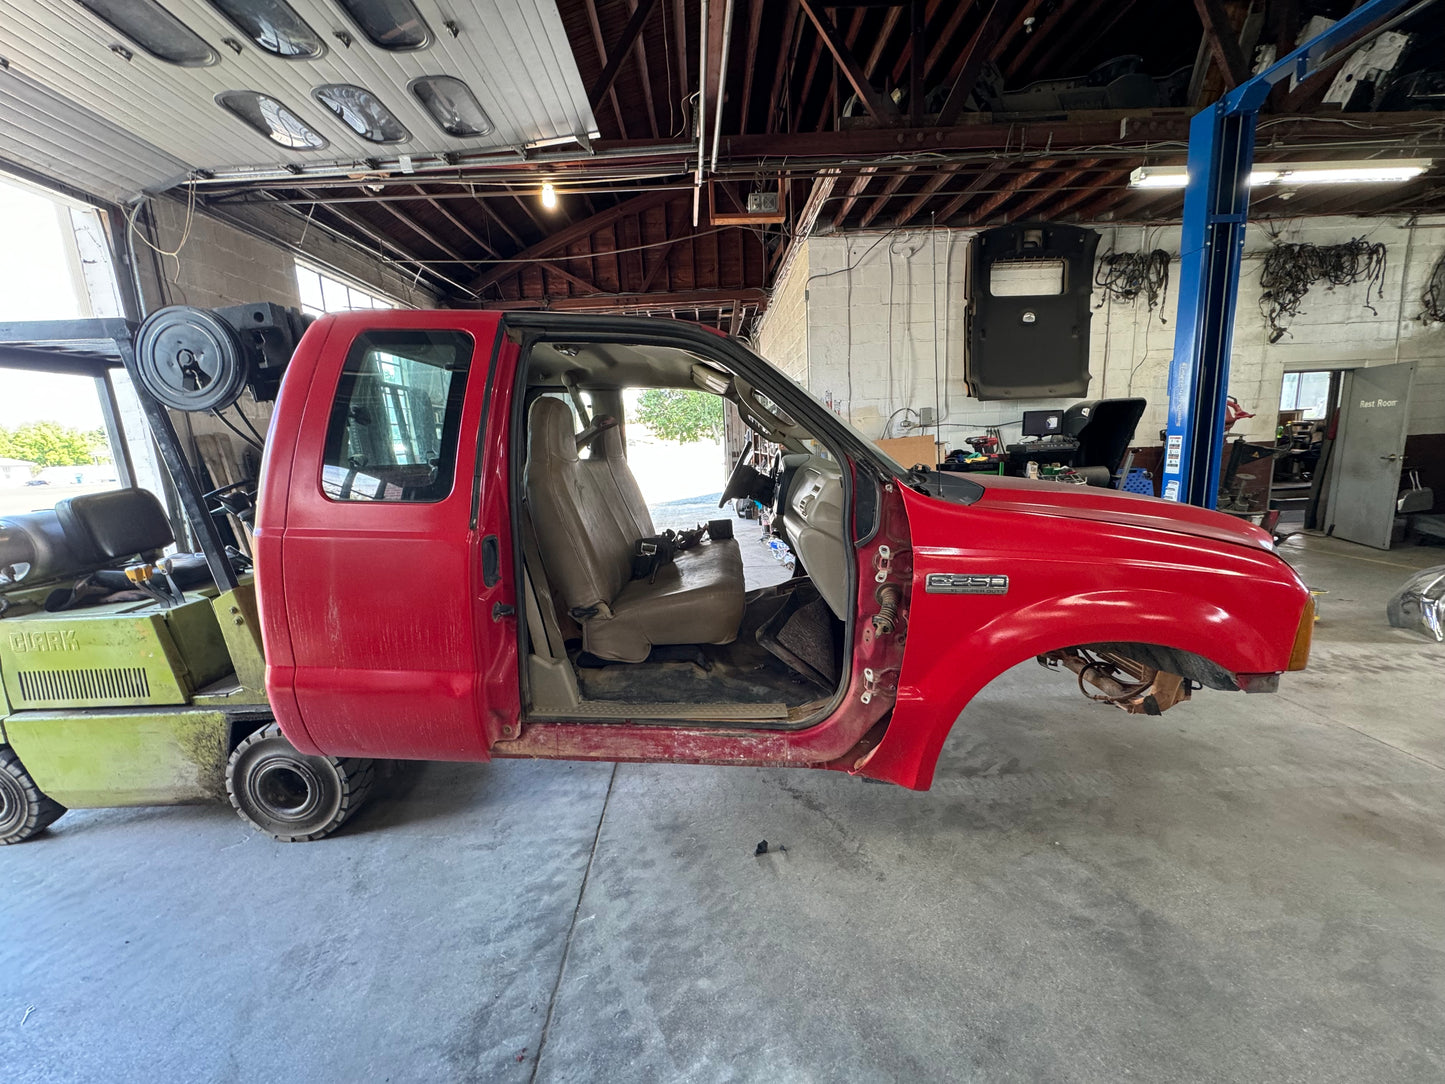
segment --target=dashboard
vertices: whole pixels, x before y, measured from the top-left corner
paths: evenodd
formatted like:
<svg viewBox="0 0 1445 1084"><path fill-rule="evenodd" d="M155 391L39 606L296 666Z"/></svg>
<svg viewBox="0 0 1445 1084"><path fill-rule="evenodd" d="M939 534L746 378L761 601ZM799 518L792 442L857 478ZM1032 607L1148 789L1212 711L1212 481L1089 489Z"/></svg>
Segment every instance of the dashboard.
<svg viewBox="0 0 1445 1084"><path fill-rule="evenodd" d="M775 466L775 517L780 519L785 537L830 610L841 620L846 620L848 580L844 490L840 466L837 461L809 454L782 454Z"/></svg>

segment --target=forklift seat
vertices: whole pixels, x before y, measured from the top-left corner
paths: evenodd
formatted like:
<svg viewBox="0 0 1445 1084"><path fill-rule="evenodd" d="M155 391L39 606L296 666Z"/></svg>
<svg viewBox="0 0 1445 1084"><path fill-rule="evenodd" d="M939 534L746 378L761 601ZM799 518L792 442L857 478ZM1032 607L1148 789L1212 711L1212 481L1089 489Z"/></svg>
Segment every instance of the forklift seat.
<svg viewBox="0 0 1445 1084"><path fill-rule="evenodd" d="M151 554L162 550L174 541L170 523L158 499L147 490L131 488L79 496L60 501L54 509L67 539L78 556L89 563L106 564L122 558Z"/></svg>
<svg viewBox="0 0 1445 1084"><path fill-rule="evenodd" d="M735 640L744 610L744 584L741 552L735 539L704 542L657 569L650 579L632 579L631 571L635 521L631 512L622 506L612 470L627 471L625 462L579 459L571 411L563 401L542 396L531 406L524 488L544 572L582 628L584 649L600 658L624 662L644 662L653 646L729 642Z"/></svg>
<svg viewBox="0 0 1445 1084"><path fill-rule="evenodd" d="M111 565L123 558L152 554L173 542L171 527L157 498L146 490L130 489L78 496L59 502L54 508L0 518L0 572L16 583L37 583L72 575L77 576Z"/></svg>

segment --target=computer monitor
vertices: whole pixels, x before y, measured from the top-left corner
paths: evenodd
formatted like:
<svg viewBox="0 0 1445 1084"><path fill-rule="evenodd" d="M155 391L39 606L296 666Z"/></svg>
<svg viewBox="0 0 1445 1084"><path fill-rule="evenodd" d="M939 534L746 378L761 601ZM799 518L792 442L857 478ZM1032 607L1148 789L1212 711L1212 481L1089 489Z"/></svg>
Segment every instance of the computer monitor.
<svg viewBox="0 0 1445 1084"><path fill-rule="evenodd" d="M1022 427L1022 436L1046 437L1059 435L1062 430L1063 410L1033 410L1023 412Z"/></svg>

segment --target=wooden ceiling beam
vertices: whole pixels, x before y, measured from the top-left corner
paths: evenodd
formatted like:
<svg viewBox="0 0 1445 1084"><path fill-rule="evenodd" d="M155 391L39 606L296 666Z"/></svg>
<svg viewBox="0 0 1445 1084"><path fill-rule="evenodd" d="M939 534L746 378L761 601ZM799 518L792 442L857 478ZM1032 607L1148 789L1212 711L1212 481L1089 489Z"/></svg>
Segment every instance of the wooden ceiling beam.
<svg viewBox="0 0 1445 1084"><path fill-rule="evenodd" d="M659 136L658 114L654 106L653 88L647 56L645 38L638 37L635 44L638 66L642 83L644 104L647 110L651 132L655 139ZM627 0L634 20L641 14L644 24L648 16L643 11L656 5L658 0Z"/></svg>
<svg viewBox="0 0 1445 1084"><path fill-rule="evenodd" d="M771 134L775 129L775 120L781 111L784 80L789 68L792 57L793 41L797 25L798 4L796 0L787 0L787 6L779 48L779 57L774 76L769 103L768 119L764 131Z"/></svg>
<svg viewBox="0 0 1445 1084"><path fill-rule="evenodd" d="M767 0L747 0L749 7L748 33L742 96L737 131L741 133L746 131L749 119L755 71L755 65L760 35L763 11Z"/></svg>
<svg viewBox="0 0 1445 1084"><path fill-rule="evenodd" d="M1036 208L1056 197L1082 176L1097 167L1100 159L1086 159L1060 174L1052 184L1029 196L1007 213L1006 220L1011 222L1023 219Z"/></svg>
<svg viewBox="0 0 1445 1084"><path fill-rule="evenodd" d="M1045 10L1034 13L1037 17L1032 29L1024 42L1012 51L1004 68L1005 81L1009 83L1032 81L1026 78L1027 73L1042 70L1036 62L1031 67L1030 62L1038 51L1049 46L1057 39L1070 39L1078 23L1075 16L1078 0L1061 0L1051 11Z"/></svg>
<svg viewBox="0 0 1445 1084"><path fill-rule="evenodd" d="M604 52L599 40L599 51L604 59L604 69L588 92L589 106L595 111L603 96L610 91L622 66L638 39L645 23L656 5L657 0L630 0L631 15L621 35L610 51ZM589 7L595 12L595 4L588 0Z"/></svg>
<svg viewBox="0 0 1445 1084"><path fill-rule="evenodd" d="M940 127L953 127L977 83L984 65L993 57L1006 28L1019 14L1027 0L994 0L986 16L964 50L958 73L936 120Z"/></svg>
<svg viewBox="0 0 1445 1084"><path fill-rule="evenodd" d="M819 112L817 130L825 130L834 125L829 125L830 118L829 114L837 98L839 87L839 82L836 72L829 81L828 88ZM845 42L850 52L854 47L864 19L865 11L860 8L854 10L854 14L845 36ZM841 108L837 111L841 113Z"/></svg>
<svg viewBox="0 0 1445 1084"><path fill-rule="evenodd" d="M571 257L559 256L558 252L602 229L606 229L622 218L637 214L647 209L666 203L677 196L677 191L666 190L646 193L622 202L555 232L533 245L526 247L513 258L517 260L566 259ZM509 275L508 264L485 271L473 284L473 288L479 290Z"/></svg>
<svg viewBox="0 0 1445 1084"><path fill-rule="evenodd" d="M673 98L674 102L686 99L690 92L688 69L687 26L687 7L686 0L668 0L672 5L672 26L674 37L674 59L678 72L678 88ZM669 86L669 94L673 95L675 91Z"/></svg>
<svg viewBox="0 0 1445 1084"><path fill-rule="evenodd" d="M715 309L723 305L744 304L763 306L767 301L767 292L760 288L728 288L724 289L698 289L665 293L642 294L638 293L604 294L586 297L546 299L541 298L488 300L478 302L476 307L489 310L514 310L546 307L555 311L621 312L626 311L661 311L669 309Z"/></svg>
<svg viewBox="0 0 1445 1084"><path fill-rule="evenodd" d="M379 205L405 227L425 240L446 256L454 260L466 260L457 250L443 241L411 217L400 210L398 204L387 202ZM484 262L481 258L467 265L473 268Z"/></svg>
<svg viewBox="0 0 1445 1084"><path fill-rule="evenodd" d="M834 229L840 228L861 195L865 192L877 170L878 166L865 166L851 184L833 220Z"/></svg>
<svg viewBox="0 0 1445 1084"><path fill-rule="evenodd" d="M638 291L645 294L651 289L659 274L665 267L676 244L691 231L689 218L681 217L675 224L664 245L654 250L655 262L643 279Z"/></svg>
<svg viewBox="0 0 1445 1084"><path fill-rule="evenodd" d="M1064 197L1050 209L1052 218L1057 219L1078 205L1092 198L1097 198L1101 192L1115 192L1117 185L1126 183L1131 171L1126 169L1106 173L1092 186L1080 189Z"/></svg>
<svg viewBox="0 0 1445 1084"><path fill-rule="evenodd" d="M867 208L860 220L859 229L866 229L869 225L881 212L888 202L912 173L914 167L906 166L886 182L882 191Z"/></svg>
<svg viewBox="0 0 1445 1084"><path fill-rule="evenodd" d="M416 268L419 273L430 277L436 281L456 288L459 292L475 298L478 292L429 265L425 259L421 258L361 218L318 200L317 209L335 217L356 232L361 234L379 246L391 251ZM304 195L308 194L306 189L298 189Z"/></svg>
<svg viewBox="0 0 1445 1084"><path fill-rule="evenodd" d="M798 0L803 11L813 23L822 41L872 117L882 124L897 124L901 119L897 107L891 100L873 87L841 35L822 7L821 0Z"/></svg>
<svg viewBox="0 0 1445 1084"><path fill-rule="evenodd" d="M585 6L596 49L605 74L609 63L607 52L596 7L595 0L585 0ZM614 86L609 82L606 92L610 99L618 126L621 139L629 139L620 102ZM596 109L594 104L593 111L595 116Z"/></svg>
<svg viewBox="0 0 1445 1084"><path fill-rule="evenodd" d="M975 210L969 216L971 223L980 223L1013 199L1023 190L1055 166L1055 162L1046 160L1039 162L1032 168L1019 175L993 195L987 199Z"/></svg>
<svg viewBox="0 0 1445 1084"><path fill-rule="evenodd" d="M463 235L484 251L488 257L498 258L500 254L495 248L485 241L472 229L446 208L443 202L434 198L418 185L412 185L413 190Z"/></svg>
<svg viewBox="0 0 1445 1084"><path fill-rule="evenodd" d="M1221 0L1193 0L1203 26L1204 36L1219 67L1226 77L1230 90L1250 77L1250 67L1239 44L1237 35Z"/></svg>
<svg viewBox="0 0 1445 1084"><path fill-rule="evenodd" d="M962 0L949 0L947 14L940 18L938 14L939 0L929 0L925 10L926 29L924 37L933 43L925 55L924 66L925 82L936 67L939 59L964 17L975 6ZM890 73L893 84L897 84L911 65L913 44L910 36L905 42L894 62Z"/></svg>
<svg viewBox="0 0 1445 1084"><path fill-rule="evenodd" d="M909 222L923 205L950 179L962 168L962 163L948 163L937 171L923 186L894 218L892 223L896 227L903 227Z"/></svg>
<svg viewBox="0 0 1445 1084"><path fill-rule="evenodd" d="M985 189L1008 168L1009 162L1004 159L997 159L986 166L975 175L960 193L951 198L939 211L935 216L934 221L940 223L946 223L969 201Z"/></svg>

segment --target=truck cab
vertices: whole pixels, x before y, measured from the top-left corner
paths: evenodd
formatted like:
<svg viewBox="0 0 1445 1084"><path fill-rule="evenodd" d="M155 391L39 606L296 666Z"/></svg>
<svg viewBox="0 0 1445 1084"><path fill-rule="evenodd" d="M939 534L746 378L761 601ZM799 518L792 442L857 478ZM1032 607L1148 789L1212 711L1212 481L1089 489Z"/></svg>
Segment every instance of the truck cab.
<svg viewBox="0 0 1445 1084"><path fill-rule="evenodd" d="M926 789L943 741L968 700L999 673L1032 657L1093 687L1093 698L1145 715L1185 702L1196 688L1264 693L1306 663L1313 612L1308 592L1263 530L1224 515L1118 491L1035 480L953 475L897 463L740 342L695 326L659 319L477 311L370 311L322 317L304 335L283 377L264 458L257 524L257 578L269 703L287 738L303 753L332 757L478 760L519 757L808 765ZM729 400L753 434L722 496L759 502L797 563L785 584L751 586L725 511L706 531L670 538L658 530L628 462L623 393L640 388L691 389Z"/></svg>

